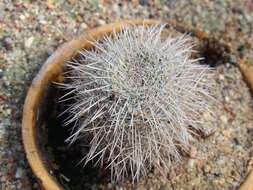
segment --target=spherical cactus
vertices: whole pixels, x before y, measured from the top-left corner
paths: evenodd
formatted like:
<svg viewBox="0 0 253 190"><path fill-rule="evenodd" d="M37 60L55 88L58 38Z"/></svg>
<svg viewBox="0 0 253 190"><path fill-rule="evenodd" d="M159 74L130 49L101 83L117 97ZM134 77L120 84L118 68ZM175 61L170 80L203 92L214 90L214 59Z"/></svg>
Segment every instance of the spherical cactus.
<svg viewBox="0 0 253 190"><path fill-rule="evenodd" d="M71 114L65 124L76 122L68 141L73 142L77 139L81 139L88 134L91 138L89 142L89 151L83 160L85 164L90 161L95 160L110 169L112 178L118 181L130 176L134 182L154 167L158 168L163 175L168 172L172 163L180 160L182 151L188 152L190 146L190 142L194 139L192 134L201 127L200 119L202 112L207 110L210 101L208 77L212 72L207 65L199 64L199 59L192 58L192 48L194 44L188 35L169 36L164 38L160 35L165 28L164 24L154 26L130 26L122 28L120 32L115 32L99 41L93 42L94 50L82 50L78 59L67 63L69 70L66 76L70 81L62 85L74 101L67 111Z"/></svg>

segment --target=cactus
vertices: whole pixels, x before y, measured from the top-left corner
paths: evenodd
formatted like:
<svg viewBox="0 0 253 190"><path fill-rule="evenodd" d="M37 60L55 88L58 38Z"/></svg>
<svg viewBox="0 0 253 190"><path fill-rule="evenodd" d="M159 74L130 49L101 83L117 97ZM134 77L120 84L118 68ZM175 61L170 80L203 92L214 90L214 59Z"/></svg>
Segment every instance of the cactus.
<svg viewBox="0 0 253 190"><path fill-rule="evenodd" d="M70 137L66 140L71 143L79 139L90 137L89 146L89 151L82 161L86 164L90 161L95 161L110 169L112 180L120 181L129 176L133 181L137 181L152 168L156 167L165 176L173 163L181 160L181 153L189 151L190 144L194 137L193 133L200 129L202 125L199 118L204 111L208 111L211 97L210 92L211 83L205 81L212 72L208 66L199 63L200 58L194 59L192 55L194 44L190 36L183 34L163 38L161 34L166 25L157 25L153 26L130 26L122 28L120 32L114 32L101 40L93 42L94 48L90 50L83 50L79 52L79 58L66 63L69 70L65 75L69 81L61 86L69 92L62 97L63 101L70 98L74 100L72 105L65 111L69 113L69 117L65 120L65 125L75 123Z"/></svg>

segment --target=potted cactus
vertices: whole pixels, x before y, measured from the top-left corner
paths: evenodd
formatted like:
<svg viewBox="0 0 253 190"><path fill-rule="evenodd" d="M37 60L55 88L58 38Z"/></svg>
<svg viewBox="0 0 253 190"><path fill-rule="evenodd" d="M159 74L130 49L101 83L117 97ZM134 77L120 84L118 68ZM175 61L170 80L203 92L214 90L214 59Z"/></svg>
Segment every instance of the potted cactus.
<svg viewBox="0 0 253 190"><path fill-rule="evenodd" d="M200 64L201 57L191 48L194 44L190 36L183 33L188 31L181 27L176 28L177 30L165 28L165 24L159 21L151 20L132 20L105 26L90 31L85 35L75 39L65 45L49 58L34 81L30 89L25 103L23 119L23 140L28 160L35 174L40 180L41 186L46 189L55 190L64 189L63 184L59 182L55 176L50 175L50 164L42 154L44 152L38 142L38 127L44 126L46 122L44 110L51 106L44 103L50 95L49 85L54 82L61 88L58 102L61 113L60 117L68 132L66 141L70 144L78 144L78 148L83 150L81 154L80 164L100 164L101 168L107 168L110 172L111 181L122 182L130 178L131 183L136 183L154 167L166 178L173 163L180 161L183 155L191 154L191 143L202 133L203 127L201 120L202 113L209 114L209 108L215 102L212 93L212 70L209 65ZM208 42L208 38L201 32L190 30L195 38ZM246 190L251 185L249 179L244 184ZM229 51L227 46L223 45L224 51ZM171 22L169 25L177 26ZM245 66L242 62L241 69Z"/></svg>

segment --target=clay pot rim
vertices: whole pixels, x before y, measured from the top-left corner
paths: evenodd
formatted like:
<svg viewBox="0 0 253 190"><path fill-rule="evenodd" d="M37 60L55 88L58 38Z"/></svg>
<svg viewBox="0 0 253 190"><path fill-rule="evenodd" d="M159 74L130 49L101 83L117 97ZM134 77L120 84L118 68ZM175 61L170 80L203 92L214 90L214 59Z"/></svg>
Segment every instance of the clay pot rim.
<svg viewBox="0 0 253 190"><path fill-rule="evenodd" d="M91 41L102 37L107 34L112 32L114 30L119 30L123 26L131 24L132 25L148 25L164 23L169 25L176 26L176 21L162 21L150 19L134 19L132 20L127 20L114 23L102 26L88 31L76 38L75 38L59 47L46 61L32 82L26 97L23 109L22 128L22 139L25 151L29 164L41 187L46 190L63 190L64 188L57 182L56 178L51 175L48 169L44 160L41 152L36 138L37 136L36 123L38 111L38 107L43 97L43 93L47 86L51 81L56 80L57 76L62 72L62 67L65 62L75 55L77 51L83 48L89 48L92 46ZM253 188L253 172L252 170L239 189L242 190ZM208 38L206 33L196 31L194 30L184 30L189 31L195 36L201 39ZM183 30L183 27L178 27Z"/></svg>

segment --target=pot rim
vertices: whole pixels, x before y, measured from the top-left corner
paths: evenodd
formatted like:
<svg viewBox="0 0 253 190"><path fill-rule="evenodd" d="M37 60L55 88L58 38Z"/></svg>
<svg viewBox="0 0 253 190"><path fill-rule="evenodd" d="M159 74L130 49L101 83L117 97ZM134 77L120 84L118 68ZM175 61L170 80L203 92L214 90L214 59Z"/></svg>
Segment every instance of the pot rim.
<svg viewBox="0 0 253 190"><path fill-rule="evenodd" d="M120 30L123 26L130 25L148 25L165 23L174 27L178 26L174 20L168 21L164 21L149 19L134 19L132 20L128 20L120 21L110 24L95 28L87 31L83 34L75 38L70 41L65 43L56 50L46 61L43 65L39 72L33 80L26 97L23 109L22 126L22 139L26 157L33 172L36 177L38 182L43 189L48 190L64 190L64 188L58 183L56 178L51 174L46 165L47 164L43 157L41 152L36 138L37 136L36 123L38 111L38 107L42 100L44 92L46 88L51 82L57 78L62 71L62 67L66 61L70 59L75 55L77 51L83 48L88 48L92 47L91 41L98 39L111 32ZM248 176L239 189L240 190L246 190L253 189L253 171L251 171ZM195 36L201 39L209 38L206 33L197 31L193 29L185 30L181 25L178 29L184 32L189 31Z"/></svg>

